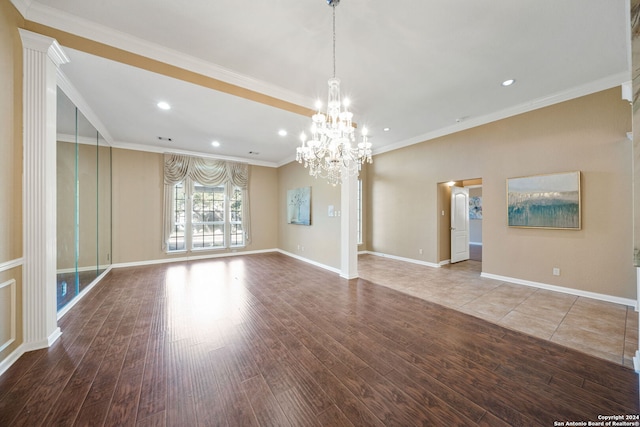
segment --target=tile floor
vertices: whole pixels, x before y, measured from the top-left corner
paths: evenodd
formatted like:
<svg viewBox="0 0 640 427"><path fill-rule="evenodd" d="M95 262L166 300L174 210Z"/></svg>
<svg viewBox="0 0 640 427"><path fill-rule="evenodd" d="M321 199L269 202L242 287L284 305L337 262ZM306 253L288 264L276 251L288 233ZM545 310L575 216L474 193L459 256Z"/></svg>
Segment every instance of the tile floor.
<svg viewBox="0 0 640 427"><path fill-rule="evenodd" d="M491 322L569 347L629 367L633 367L632 358L638 346L638 313L632 307L530 287L508 283L481 277L481 262L471 260L438 268L433 268L373 255L360 255L358 267L360 277L375 283L464 312Z"/></svg>

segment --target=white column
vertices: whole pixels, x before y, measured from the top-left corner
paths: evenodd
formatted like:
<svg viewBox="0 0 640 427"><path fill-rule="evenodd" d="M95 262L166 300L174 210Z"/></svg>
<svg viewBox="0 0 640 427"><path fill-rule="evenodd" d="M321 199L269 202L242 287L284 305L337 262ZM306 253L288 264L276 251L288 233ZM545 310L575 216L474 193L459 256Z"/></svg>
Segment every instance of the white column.
<svg viewBox="0 0 640 427"><path fill-rule="evenodd" d="M343 169L343 177L341 188L341 271L340 276L347 279L353 279L358 277L357 260L357 190L358 176L349 176L347 169Z"/></svg>
<svg viewBox="0 0 640 427"><path fill-rule="evenodd" d="M54 39L20 29L23 48L23 229L23 250L24 254L23 277L23 338L26 351L50 346L61 334L57 321L56 298L56 78L57 68L70 60Z"/></svg>

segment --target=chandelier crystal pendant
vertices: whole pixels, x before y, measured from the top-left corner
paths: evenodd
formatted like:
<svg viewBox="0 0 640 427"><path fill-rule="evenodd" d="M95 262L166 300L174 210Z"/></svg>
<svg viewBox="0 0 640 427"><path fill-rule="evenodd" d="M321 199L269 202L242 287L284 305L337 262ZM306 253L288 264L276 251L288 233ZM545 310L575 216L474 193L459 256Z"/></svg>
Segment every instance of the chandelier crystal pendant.
<svg viewBox="0 0 640 427"><path fill-rule="evenodd" d="M355 145L355 127L352 121L353 115L348 109L349 103L348 99L341 100L340 91L340 80L336 78L335 9L340 0L327 0L328 5L332 7L333 13L333 77L328 80L328 100L325 113L321 111L322 105L319 101L316 105L317 113L312 116L311 134L309 140L305 133L301 134L302 145L297 148L296 160L308 168L310 176L325 178L334 186L342 182L344 174L351 176L357 176L363 163L372 163L372 146L367 137L367 129L363 127L361 134L361 141Z"/></svg>

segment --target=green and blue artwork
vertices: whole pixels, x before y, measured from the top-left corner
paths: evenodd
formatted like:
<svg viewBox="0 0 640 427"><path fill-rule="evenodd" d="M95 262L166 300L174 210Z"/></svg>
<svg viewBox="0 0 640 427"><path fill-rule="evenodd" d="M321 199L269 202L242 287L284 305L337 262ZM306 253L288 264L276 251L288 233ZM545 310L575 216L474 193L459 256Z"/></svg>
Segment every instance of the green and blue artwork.
<svg viewBox="0 0 640 427"><path fill-rule="evenodd" d="M580 195L580 172L563 173L515 178L507 179L507 190L508 226L513 227L567 229L573 229L577 230L581 228Z"/></svg>

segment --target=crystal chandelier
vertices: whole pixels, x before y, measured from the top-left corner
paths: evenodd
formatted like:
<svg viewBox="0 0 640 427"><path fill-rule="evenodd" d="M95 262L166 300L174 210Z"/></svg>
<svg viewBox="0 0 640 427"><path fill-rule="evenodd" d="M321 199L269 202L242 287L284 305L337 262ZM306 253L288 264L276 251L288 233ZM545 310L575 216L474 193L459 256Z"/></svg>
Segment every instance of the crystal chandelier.
<svg viewBox="0 0 640 427"><path fill-rule="evenodd" d="M371 144L367 138L367 129L363 128L361 132L361 140L355 147L355 128L352 122L353 114L348 111L349 101L340 99L340 80L336 78L335 17L335 9L340 0L327 0L328 5L332 7L333 13L333 77L328 80L328 101L325 113L321 112L322 105L319 101L316 105L318 112L312 116L311 136L309 140L304 132L301 136L302 144L297 149L296 160L308 168L310 176L325 178L334 186L342 182L343 175L356 176L360 170L363 163L372 163L372 155Z"/></svg>

